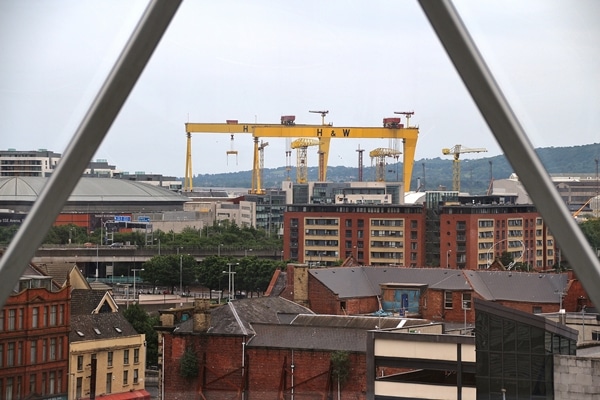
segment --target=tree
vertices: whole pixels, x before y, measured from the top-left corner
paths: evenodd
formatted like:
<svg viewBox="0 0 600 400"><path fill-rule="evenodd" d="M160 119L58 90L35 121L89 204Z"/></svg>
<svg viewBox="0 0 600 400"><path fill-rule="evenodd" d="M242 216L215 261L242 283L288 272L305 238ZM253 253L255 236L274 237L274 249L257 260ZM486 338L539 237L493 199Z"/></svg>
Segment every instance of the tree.
<svg viewBox="0 0 600 400"><path fill-rule="evenodd" d="M332 371L332 377L337 381L338 393L338 399L340 396L341 388L347 380L350 374L350 367L351 369L349 354L347 351L335 351L331 354L330 359Z"/></svg>
<svg viewBox="0 0 600 400"><path fill-rule="evenodd" d="M208 256L199 264L198 271L198 280L199 284L211 290L217 290L223 288L222 284L227 278L223 273L229 259L227 258L215 256Z"/></svg>
<svg viewBox="0 0 600 400"><path fill-rule="evenodd" d="M239 260L239 266L236 267L235 283L236 288L248 292L246 293L259 292L264 292L268 287L274 272L279 266L281 262L270 260L265 260L254 257L245 257Z"/></svg>
<svg viewBox="0 0 600 400"><path fill-rule="evenodd" d="M182 255L166 255L156 256L145 262L143 266L144 270L140 275L143 281L150 283L155 286L160 285L164 285L172 287L178 287L181 280L185 286L196 281L197 271L197 264L193 256L180 254Z"/></svg>
<svg viewBox="0 0 600 400"><path fill-rule="evenodd" d="M180 360L180 375L186 379L192 379L198 376L199 370L198 362L197 357L193 350L188 347L185 351Z"/></svg>
<svg viewBox="0 0 600 400"><path fill-rule="evenodd" d="M139 304L135 303L129 306L124 312L124 316L132 325L138 334L145 334L146 342L146 361L148 365L156 365L158 362L158 335L154 327L159 325L159 317L151 317Z"/></svg>
<svg viewBox="0 0 600 400"><path fill-rule="evenodd" d="M600 218L592 218L594 219L589 219L579 224L580 227L584 235L587 239L589 243L592 248L596 249L600 248Z"/></svg>

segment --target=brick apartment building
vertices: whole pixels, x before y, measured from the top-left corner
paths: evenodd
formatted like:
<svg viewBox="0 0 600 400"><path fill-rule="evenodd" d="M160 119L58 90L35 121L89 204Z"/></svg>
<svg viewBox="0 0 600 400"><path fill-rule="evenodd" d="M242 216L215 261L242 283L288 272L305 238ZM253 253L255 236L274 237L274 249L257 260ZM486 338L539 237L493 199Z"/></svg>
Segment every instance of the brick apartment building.
<svg viewBox="0 0 600 400"><path fill-rule="evenodd" d="M411 205L383 204L310 204L288 205L284 218L284 258L313 266L333 266L341 260L352 257L361 265L379 266L384 265L406 267L441 267L453 269L486 269L505 252L518 264L529 270L545 271L554 267L561 260L553 236L533 205L514 205L512 196L495 196L461 197L450 192L427 192L425 204Z"/></svg>
<svg viewBox="0 0 600 400"><path fill-rule="evenodd" d="M68 361L70 321L70 284L62 287L54 282L51 277L44 275L33 266L29 266L19 281L18 288L8 298L4 306L0 311L0 398L5 400L22 399L67 399L68 387Z"/></svg>

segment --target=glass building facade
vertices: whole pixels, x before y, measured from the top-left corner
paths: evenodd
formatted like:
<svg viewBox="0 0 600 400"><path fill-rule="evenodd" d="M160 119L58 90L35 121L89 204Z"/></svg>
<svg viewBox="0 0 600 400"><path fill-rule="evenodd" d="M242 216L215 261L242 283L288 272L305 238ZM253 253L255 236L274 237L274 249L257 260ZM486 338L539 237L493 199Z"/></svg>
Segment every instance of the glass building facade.
<svg viewBox="0 0 600 400"><path fill-rule="evenodd" d="M577 332L563 325L547 320L542 317L511 309L489 302L475 300L476 315L476 383L478 400L505 399L554 399L554 386L553 377L554 373L553 354L575 355L576 349Z"/></svg>

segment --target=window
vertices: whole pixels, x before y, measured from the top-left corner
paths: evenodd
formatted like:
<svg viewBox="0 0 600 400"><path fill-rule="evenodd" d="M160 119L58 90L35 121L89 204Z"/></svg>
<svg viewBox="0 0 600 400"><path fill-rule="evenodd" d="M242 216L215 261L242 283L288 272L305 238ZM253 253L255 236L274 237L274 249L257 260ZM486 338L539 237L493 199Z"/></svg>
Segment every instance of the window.
<svg viewBox="0 0 600 400"><path fill-rule="evenodd" d="M45 362L47 361L47 339L43 339L42 344L42 361Z"/></svg>
<svg viewBox="0 0 600 400"><path fill-rule="evenodd" d="M450 291L445 291L444 294L444 308L447 309L452 309L453 305L452 298L452 292Z"/></svg>
<svg viewBox="0 0 600 400"><path fill-rule="evenodd" d="M46 305L43 310L43 315L41 325L42 327L47 325L48 312L48 308Z"/></svg>
<svg viewBox="0 0 600 400"><path fill-rule="evenodd" d="M542 313L542 307L540 306L533 306L532 309L532 313L537 314Z"/></svg>
<svg viewBox="0 0 600 400"><path fill-rule="evenodd" d="M64 325L64 304L61 304L59 307L58 324L60 325Z"/></svg>
<svg viewBox="0 0 600 400"><path fill-rule="evenodd" d="M79 399L80 398L82 397L82 390L83 378L81 377L77 377L76 386L76 395L75 397Z"/></svg>
<svg viewBox="0 0 600 400"><path fill-rule="evenodd" d="M36 364L37 358L37 341L34 340L30 342L30 363L32 364Z"/></svg>
<svg viewBox="0 0 600 400"><path fill-rule="evenodd" d="M56 326L57 318L57 307L56 305L52 305L50 308L50 320L49 325L52 326Z"/></svg>
<svg viewBox="0 0 600 400"><path fill-rule="evenodd" d="M6 381L6 387L4 400L13 400L13 378L7 378Z"/></svg>
<svg viewBox="0 0 600 400"><path fill-rule="evenodd" d="M13 342L7 344L7 361L6 363L7 367L11 367L14 366L14 361L15 343Z"/></svg>
<svg viewBox="0 0 600 400"><path fill-rule="evenodd" d="M139 379L138 373L138 369L134 369L133 374L133 383L136 384L138 383L138 377Z"/></svg>
<svg viewBox="0 0 600 400"><path fill-rule="evenodd" d="M4 329L4 309L0 309L0 331L3 331Z"/></svg>
<svg viewBox="0 0 600 400"><path fill-rule="evenodd" d="M23 308L19 308L18 310L17 329L22 330L23 328L24 310Z"/></svg>
<svg viewBox="0 0 600 400"><path fill-rule="evenodd" d="M56 360L56 338L51 338L50 341L50 354L49 358L51 362L52 361Z"/></svg>
<svg viewBox="0 0 600 400"><path fill-rule="evenodd" d="M9 331L13 331L15 330L16 310L14 309L10 309L12 310L8 310L8 329Z"/></svg>
<svg viewBox="0 0 600 400"><path fill-rule="evenodd" d="M52 370L49 374L49 394L54 394L55 392L55 383L56 385L55 378L55 372L53 371Z"/></svg>
<svg viewBox="0 0 600 400"><path fill-rule="evenodd" d="M36 374L31 374L29 380L29 393L35 393L36 391Z"/></svg>
<svg viewBox="0 0 600 400"><path fill-rule="evenodd" d="M134 349L134 363L137 364L139 363L139 360L140 350L141 349L138 348Z"/></svg>
<svg viewBox="0 0 600 400"><path fill-rule="evenodd" d="M39 320L38 322L39 316L39 309L40 308L36 307L32 309L32 328L38 328Z"/></svg>
<svg viewBox="0 0 600 400"><path fill-rule="evenodd" d="M17 356L16 365L22 365L23 363L23 343L24 342L21 341L17 342Z"/></svg>
<svg viewBox="0 0 600 400"><path fill-rule="evenodd" d="M470 293L462 293L462 309L465 310L470 310L472 306L472 294Z"/></svg>
<svg viewBox="0 0 600 400"><path fill-rule="evenodd" d="M110 394L112 391L112 373L107 373L106 378L106 394Z"/></svg>
<svg viewBox="0 0 600 400"><path fill-rule="evenodd" d="M124 350L124 356L123 361L126 366L127 365L129 364L129 349L125 349L127 350Z"/></svg>
<svg viewBox="0 0 600 400"><path fill-rule="evenodd" d="M78 355L77 358L77 369L78 371L82 371L83 369L83 355Z"/></svg>
<svg viewBox="0 0 600 400"><path fill-rule="evenodd" d="M128 385L128 370L124 370L123 373L123 385Z"/></svg>
<svg viewBox="0 0 600 400"><path fill-rule="evenodd" d="M107 354L107 363L108 367L112 367L113 365L113 352L111 351L110 350Z"/></svg>
<svg viewBox="0 0 600 400"><path fill-rule="evenodd" d="M3 367L4 365L4 344L0 344L0 367Z"/></svg>

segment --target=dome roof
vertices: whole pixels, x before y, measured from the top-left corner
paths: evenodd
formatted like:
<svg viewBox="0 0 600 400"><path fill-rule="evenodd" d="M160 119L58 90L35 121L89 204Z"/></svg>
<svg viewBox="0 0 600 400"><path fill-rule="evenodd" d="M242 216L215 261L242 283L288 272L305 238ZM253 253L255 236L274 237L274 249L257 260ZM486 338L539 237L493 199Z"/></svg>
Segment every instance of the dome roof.
<svg viewBox="0 0 600 400"><path fill-rule="evenodd" d="M190 199L162 187L140 182L109 178L91 178L81 177L69 199L68 197L67 203L113 202L130 203L148 202L184 203ZM2 177L0 181L0 205L17 202L22 203L35 202L49 179L41 177Z"/></svg>

